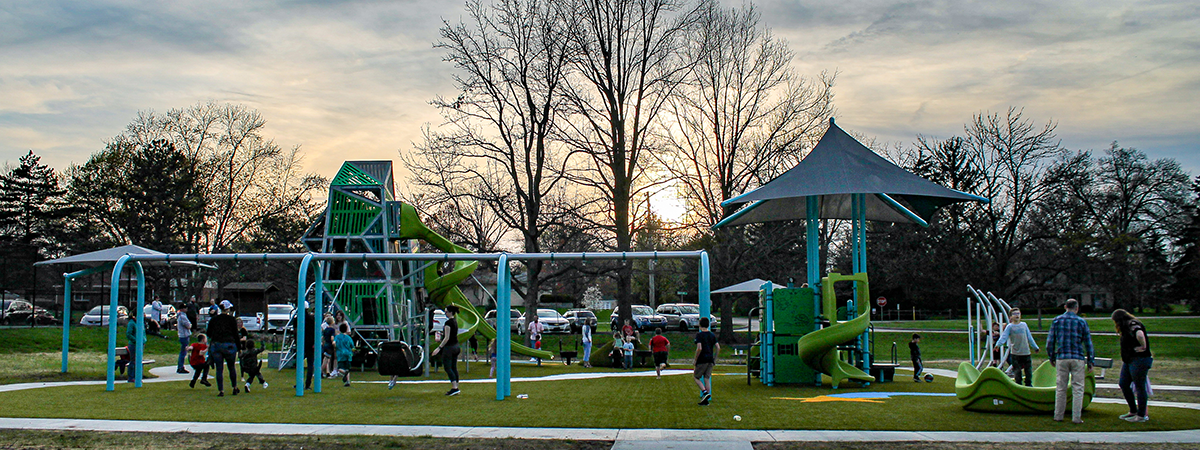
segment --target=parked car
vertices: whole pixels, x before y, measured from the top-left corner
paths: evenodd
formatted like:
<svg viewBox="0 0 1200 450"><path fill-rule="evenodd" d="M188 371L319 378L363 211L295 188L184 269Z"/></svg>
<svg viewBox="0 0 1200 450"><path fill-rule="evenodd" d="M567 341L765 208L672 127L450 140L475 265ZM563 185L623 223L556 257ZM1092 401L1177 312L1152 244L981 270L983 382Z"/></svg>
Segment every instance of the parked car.
<svg viewBox="0 0 1200 450"><path fill-rule="evenodd" d="M679 303L681 304L666 304L660 305L655 312L667 319L668 327L677 329L680 331L697 330L699 327L699 305L693 304ZM710 315L710 324L713 329L717 328L718 321L715 317Z"/></svg>
<svg viewBox="0 0 1200 450"><path fill-rule="evenodd" d="M655 314L654 310L648 306L644 305L632 305L631 309L634 328L642 331L667 328L667 321L665 317ZM619 322L619 309L614 308L610 325L613 330L619 330L623 326Z"/></svg>
<svg viewBox="0 0 1200 450"><path fill-rule="evenodd" d="M448 318L445 314L443 310L438 309L433 311L433 315L432 320L430 326L430 334L442 331Z"/></svg>
<svg viewBox="0 0 1200 450"><path fill-rule="evenodd" d="M175 329L175 321L178 313L173 305L164 304L161 313L160 328L166 330L171 330ZM148 320L153 317L153 304L146 304L143 309L145 318Z"/></svg>
<svg viewBox="0 0 1200 450"><path fill-rule="evenodd" d="M211 308L207 307L201 307L197 315L196 323L194 325L199 329L206 329L208 323L211 317Z"/></svg>
<svg viewBox="0 0 1200 450"><path fill-rule="evenodd" d="M83 326L105 326L109 325L109 320L110 306L105 305L95 307L87 312L81 319L79 324ZM117 306L118 325L122 326L125 325L128 319L128 309L124 306Z"/></svg>
<svg viewBox="0 0 1200 450"><path fill-rule="evenodd" d="M517 309L512 309L510 312L510 328L511 332L519 335L523 335L526 329L524 316ZM496 310L490 310L485 315L485 321L494 328L496 328Z"/></svg>
<svg viewBox="0 0 1200 450"><path fill-rule="evenodd" d="M542 324L543 328L543 333L550 334L567 334L571 332L571 323L555 310L551 309L537 309L538 322Z"/></svg>
<svg viewBox="0 0 1200 450"><path fill-rule="evenodd" d="M266 328L268 332L279 333L292 330L295 326L288 327L295 311L295 307L289 304L270 304L267 306L266 323Z"/></svg>
<svg viewBox="0 0 1200 450"><path fill-rule="evenodd" d="M251 315L241 315L239 317L247 331L263 331L265 322L263 314L264 313L258 312Z"/></svg>
<svg viewBox="0 0 1200 450"><path fill-rule="evenodd" d="M33 316L34 312L34 306L25 300L4 300L0 305L0 324L10 325L19 324L28 324L29 318Z"/></svg>
<svg viewBox="0 0 1200 450"><path fill-rule="evenodd" d="M598 323L598 319L593 312L586 310L571 310L564 313L563 317L569 321L572 333L580 333L582 330L582 326L585 322L592 327L593 333Z"/></svg>

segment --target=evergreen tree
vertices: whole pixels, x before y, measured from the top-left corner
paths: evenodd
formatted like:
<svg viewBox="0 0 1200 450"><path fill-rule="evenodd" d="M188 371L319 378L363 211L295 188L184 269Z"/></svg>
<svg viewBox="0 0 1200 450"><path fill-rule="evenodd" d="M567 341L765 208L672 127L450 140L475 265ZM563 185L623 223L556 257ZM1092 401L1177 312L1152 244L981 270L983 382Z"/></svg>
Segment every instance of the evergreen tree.
<svg viewBox="0 0 1200 450"><path fill-rule="evenodd" d="M1174 265L1172 272L1174 278L1174 282L1171 287L1170 298L1183 301L1190 305L1192 312L1200 311L1200 293L1196 290L1200 283L1200 176L1193 183L1192 190L1195 195L1191 204L1186 207L1187 215L1189 222L1177 238L1176 243L1180 251L1180 256Z"/></svg>
<svg viewBox="0 0 1200 450"><path fill-rule="evenodd" d="M52 168L40 163L40 158L31 151L20 159L20 163L6 174L0 175L0 262L0 272L4 272L0 280L0 288L11 290L15 288L33 289L33 263L59 253L63 247L58 238L64 220L72 211L64 201L65 190L60 186L59 177Z"/></svg>

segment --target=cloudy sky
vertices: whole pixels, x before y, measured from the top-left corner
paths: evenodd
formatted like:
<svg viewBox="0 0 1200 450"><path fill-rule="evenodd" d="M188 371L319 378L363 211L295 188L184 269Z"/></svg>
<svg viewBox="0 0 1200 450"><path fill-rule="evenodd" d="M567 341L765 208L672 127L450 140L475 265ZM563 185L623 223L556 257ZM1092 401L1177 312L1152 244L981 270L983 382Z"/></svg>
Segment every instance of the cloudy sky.
<svg viewBox="0 0 1200 450"><path fill-rule="evenodd" d="M267 134L283 146L302 145L309 169L330 177L346 159L397 159L398 152L409 151L425 123L437 124L438 114L427 102L438 95L453 95L449 66L432 46L442 20L458 21L463 7L459 1L174 1L170 2L11 0L0 3L0 162L12 162L31 149L57 170L84 161L142 110L164 111L210 100L241 103L260 110L268 120ZM1037 121L1055 120L1064 145L1072 149L1105 149L1112 140L1144 150L1153 158L1176 158L1193 174L1200 174L1200 3L1193 1L1156 2L1074 1L952 1L764 0L757 3L765 25L787 40L797 56L794 65L804 74L839 71L835 102L839 126L884 142L910 144L918 134L939 138L960 133L973 114L1016 106Z"/></svg>

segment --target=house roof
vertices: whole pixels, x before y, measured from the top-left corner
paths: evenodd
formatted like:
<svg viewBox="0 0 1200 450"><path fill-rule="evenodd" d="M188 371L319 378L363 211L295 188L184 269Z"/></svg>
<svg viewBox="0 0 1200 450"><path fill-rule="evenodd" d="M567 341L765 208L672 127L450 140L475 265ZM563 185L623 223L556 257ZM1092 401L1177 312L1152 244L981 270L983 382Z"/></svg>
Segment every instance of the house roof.
<svg viewBox="0 0 1200 450"><path fill-rule="evenodd" d="M232 282L225 285L222 289L226 291L257 292L267 292L280 289L272 282Z"/></svg>

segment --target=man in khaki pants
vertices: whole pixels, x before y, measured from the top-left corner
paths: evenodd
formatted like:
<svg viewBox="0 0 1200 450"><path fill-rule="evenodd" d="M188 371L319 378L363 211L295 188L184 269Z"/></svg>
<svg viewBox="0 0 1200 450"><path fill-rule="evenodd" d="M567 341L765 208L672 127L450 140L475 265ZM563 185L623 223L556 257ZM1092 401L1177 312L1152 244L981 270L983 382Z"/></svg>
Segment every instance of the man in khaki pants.
<svg viewBox="0 0 1200 450"><path fill-rule="evenodd" d="M1046 345L1050 362L1056 369L1057 376L1054 421L1062 421L1065 413L1068 381L1071 387L1072 403L1072 421L1078 424L1083 422L1081 417L1084 394L1084 383L1086 372L1092 368L1094 361L1094 351L1088 326L1085 320L1078 315L1078 300L1069 298L1065 304L1066 312L1053 320Z"/></svg>

